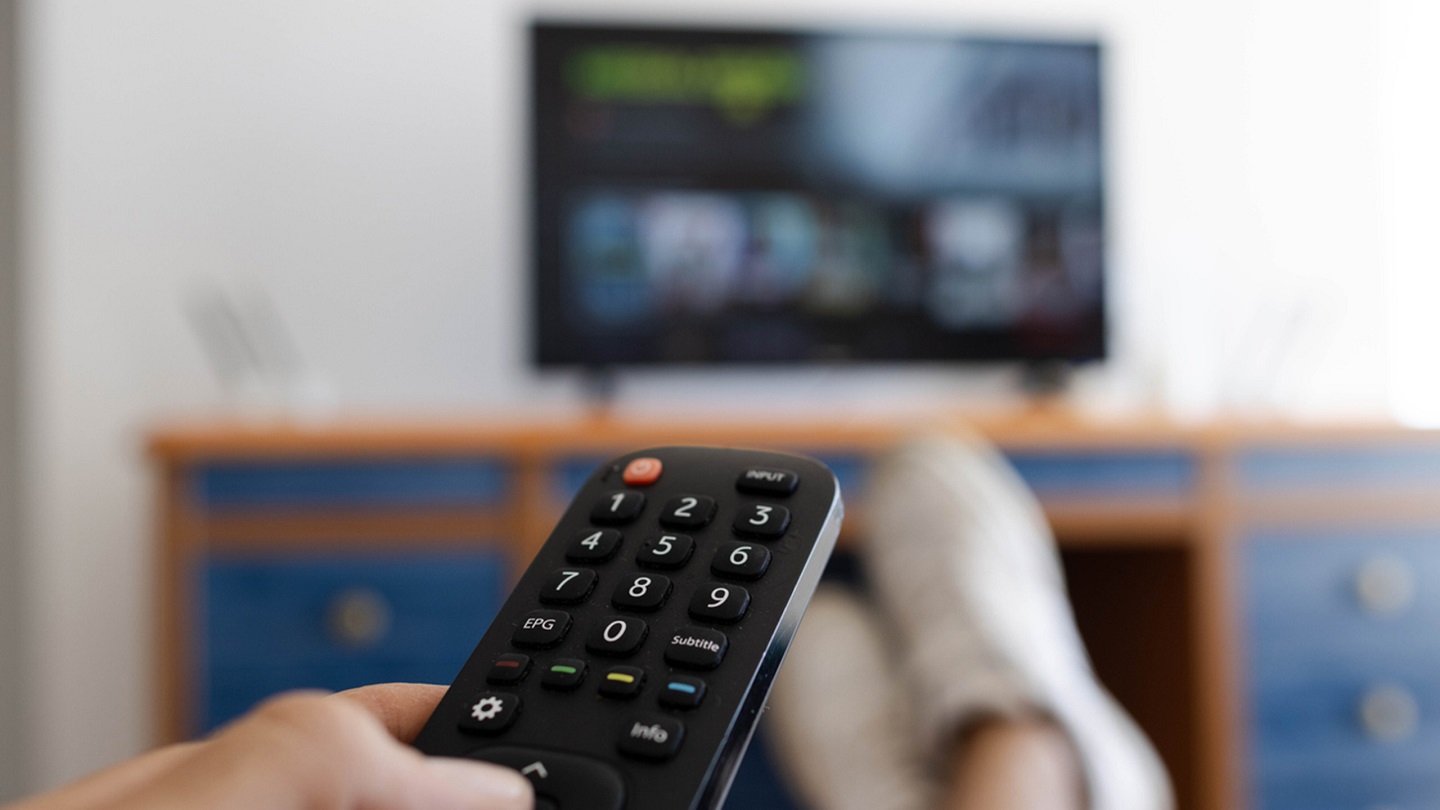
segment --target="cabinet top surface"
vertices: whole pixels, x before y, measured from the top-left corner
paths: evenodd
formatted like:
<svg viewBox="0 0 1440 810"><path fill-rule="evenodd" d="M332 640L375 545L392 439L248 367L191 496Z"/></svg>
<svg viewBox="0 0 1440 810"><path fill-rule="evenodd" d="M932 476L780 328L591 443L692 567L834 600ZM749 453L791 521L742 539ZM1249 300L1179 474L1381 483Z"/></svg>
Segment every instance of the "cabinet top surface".
<svg viewBox="0 0 1440 810"><path fill-rule="evenodd" d="M473 452L556 455L582 450L658 443L694 443L876 448L909 436L972 429L1009 448L1173 448L1203 451L1242 444L1381 443L1440 443L1440 432L1409 430L1392 424L1351 422L1323 424L1227 419L1200 423L1180 422L1154 413L1111 417L1093 416L1064 408L1036 408L1003 412L917 412L847 416L784 413L774 416L687 416L605 415L535 418L513 412L434 417L393 418L345 416L319 421L289 420L190 419L165 422L148 434L151 455L166 463L213 457L275 457L322 454L349 455L465 454Z"/></svg>

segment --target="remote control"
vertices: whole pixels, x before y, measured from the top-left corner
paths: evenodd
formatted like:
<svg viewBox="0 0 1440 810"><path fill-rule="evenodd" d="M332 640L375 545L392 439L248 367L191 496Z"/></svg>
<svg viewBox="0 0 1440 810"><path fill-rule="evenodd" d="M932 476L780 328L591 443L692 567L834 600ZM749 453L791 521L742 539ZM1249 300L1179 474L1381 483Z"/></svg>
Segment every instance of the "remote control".
<svg viewBox="0 0 1440 810"><path fill-rule="evenodd" d="M483 759L519 770L535 785L538 810L707 810L721 805L753 732L771 685L839 534L844 509L835 476L821 463L804 457L770 452L698 447L658 447L623 456L593 472L536 556L414 743L425 754Z"/></svg>

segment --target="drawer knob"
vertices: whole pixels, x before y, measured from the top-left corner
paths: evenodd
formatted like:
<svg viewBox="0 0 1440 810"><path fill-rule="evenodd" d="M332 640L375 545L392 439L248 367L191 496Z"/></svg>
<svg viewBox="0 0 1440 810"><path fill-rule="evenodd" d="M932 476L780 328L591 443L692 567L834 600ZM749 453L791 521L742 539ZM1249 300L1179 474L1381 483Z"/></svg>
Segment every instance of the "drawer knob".
<svg viewBox="0 0 1440 810"><path fill-rule="evenodd" d="M371 646L379 642L389 631L392 621L392 611L389 603L382 594L366 588L354 588L341 593L332 600L327 612L326 623L332 639L344 646L358 648Z"/></svg>
<svg viewBox="0 0 1440 810"><path fill-rule="evenodd" d="M1401 742L1412 738L1418 730L1420 719L1420 709L1414 694L1406 688L1391 684L1373 686L1362 695L1359 709L1359 719L1366 736L1377 742L1390 743Z"/></svg>
<svg viewBox="0 0 1440 810"><path fill-rule="evenodd" d="M1375 557L1361 564L1356 573L1354 586L1356 597L1363 611L1375 617L1393 617L1404 613L1413 605L1416 593L1416 583L1412 567L1403 560L1393 557Z"/></svg>

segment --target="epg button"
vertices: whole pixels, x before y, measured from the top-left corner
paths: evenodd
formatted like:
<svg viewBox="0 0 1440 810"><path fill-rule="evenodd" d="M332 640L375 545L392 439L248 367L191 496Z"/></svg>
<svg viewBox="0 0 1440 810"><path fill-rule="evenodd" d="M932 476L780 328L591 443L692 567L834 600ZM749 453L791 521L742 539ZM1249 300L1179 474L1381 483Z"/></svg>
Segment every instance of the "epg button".
<svg viewBox="0 0 1440 810"><path fill-rule="evenodd" d="M792 494L798 486L799 478L797 474L789 470L765 468L747 468L739 477L735 485L739 491L748 493L783 497Z"/></svg>
<svg viewBox="0 0 1440 810"><path fill-rule="evenodd" d="M550 610L538 610L530 613L521 619L512 636L512 643L520 647L543 648L557 644L563 639L571 624L571 616L566 612Z"/></svg>

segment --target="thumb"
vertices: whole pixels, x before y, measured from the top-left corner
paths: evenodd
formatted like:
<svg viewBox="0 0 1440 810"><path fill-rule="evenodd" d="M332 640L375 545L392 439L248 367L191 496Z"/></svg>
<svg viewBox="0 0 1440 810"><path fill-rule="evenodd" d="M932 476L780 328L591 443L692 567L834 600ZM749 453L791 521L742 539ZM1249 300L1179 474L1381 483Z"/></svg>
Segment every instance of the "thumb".
<svg viewBox="0 0 1440 810"><path fill-rule="evenodd" d="M526 778L514 770L494 764L469 760L442 758L421 759L421 766L432 785L452 797L456 807L474 807L486 810L530 810L534 804L532 787Z"/></svg>
<svg viewBox="0 0 1440 810"><path fill-rule="evenodd" d="M207 743L180 776L184 784L157 785L172 802L136 803L137 807L207 807L213 810L249 810L256 807L285 810L325 807L340 810L531 810L534 804L532 786L519 772L478 761L428 758L394 739L379 720L353 701L296 694L273 699Z"/></svg>

